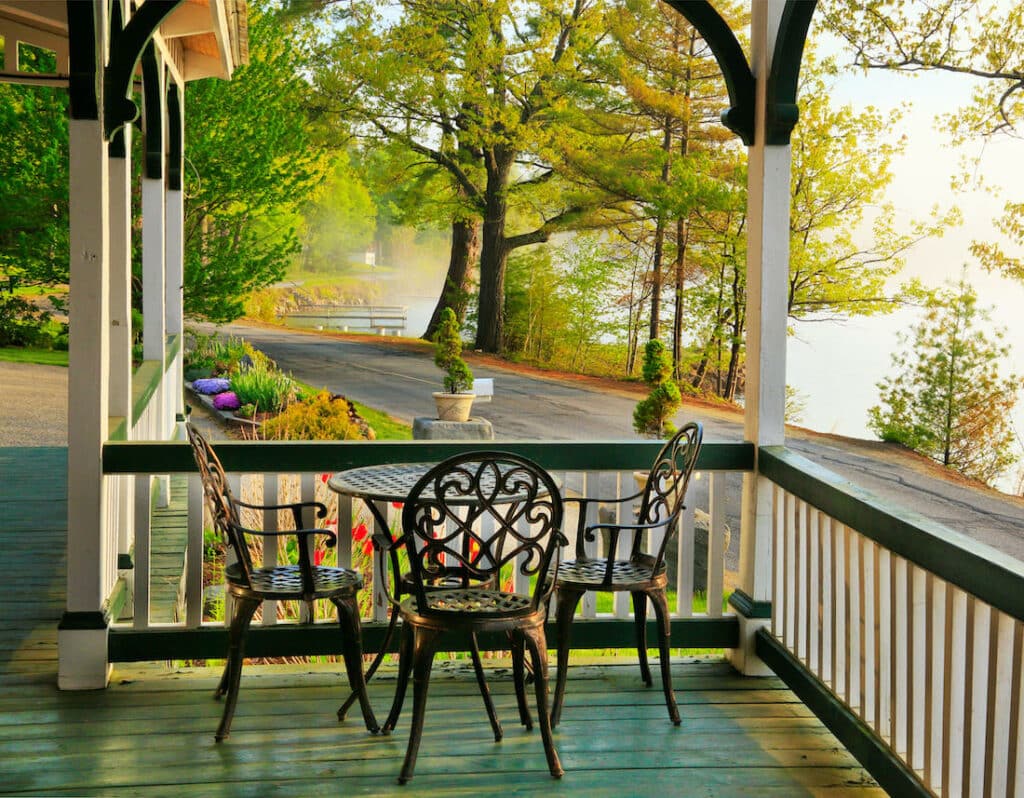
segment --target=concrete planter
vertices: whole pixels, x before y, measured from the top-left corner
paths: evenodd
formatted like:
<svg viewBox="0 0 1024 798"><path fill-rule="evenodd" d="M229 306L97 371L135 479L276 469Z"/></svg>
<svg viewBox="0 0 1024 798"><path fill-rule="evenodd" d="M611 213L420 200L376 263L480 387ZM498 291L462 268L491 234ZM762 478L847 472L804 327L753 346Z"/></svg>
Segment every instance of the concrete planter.
<svg viewBox="0 0 1024 798"><path fill-rule="evenodd" d="M437 410L437 419L444 421L464 422L469 419L472 405L475 395L471 393L460 393L434 392L433 395Z"/></svg>

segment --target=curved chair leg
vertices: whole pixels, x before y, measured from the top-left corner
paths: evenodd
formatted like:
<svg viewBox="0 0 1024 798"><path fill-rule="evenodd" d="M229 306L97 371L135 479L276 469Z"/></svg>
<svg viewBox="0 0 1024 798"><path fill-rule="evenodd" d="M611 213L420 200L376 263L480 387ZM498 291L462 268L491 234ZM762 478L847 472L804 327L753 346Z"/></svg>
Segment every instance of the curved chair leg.
<svg viewBox="0 0 1024 798"><path fill-rule="evenodd" d="M529 647L534 668L535 688L540 728L546 757L552 778L560 779L564 773L553 740L551 719L548 706L548 667L546 638L543 624L523 630L522 634L526 645Z"/></svg>
<svg viewBox="0 0 1024 798"><path fill-rule="evenodd" d="M560 586L557 591L556 624L557 646L557 668L556 687L552 703L551 716L551 726L555 727L559 723L566 683L569 652L570 632L576 608L580 599L585 591L577 589Z"/></svg>
<svg viewBox="0 0 1024 798"><path fill-rule="evenodd" d="M337 608L339 624L342 632L343 657L345 661L349 684L353 692L358 698L367 729L374 734L380 731L368 698L367 690L362 668L361 626L357 601L354 595L350 597L331 599Z"/></svg>
<svg viewBox="0 0 1024 798"><path fill-rule="evenodd" d="M651 687L653 683L648 661L647 650L646 618L647 614L647 595L639 590L631 593L634 610L634 621L636 634L638 655L642 679L647 687Z"/></svg>
<svg viewBox="0 0 1024 798"><path fill-rule="evenodd" d="M680 725L681 721L672 687L670 653L670 620L665 589L651 590L649 595L653 604L658 621L660 662L662 681L666 704L670 717L674 725Z"/></svg>
<svg viewBox="0 0 1024 798"><path fill-rule="evenodd" d="M477 638L475 632L471 634L471 656L481 696L491 724L495 742L501 742L503 735L503 729L497 717L495 708L489 690L482 665Z"/></svg>
<svg viewBox="0 0 1024 798"><path fill-rule="evenodd" d="M395 728L403 706L405 697L408 687L409 676L412 670L413 662L413 633L410 625L402 625L401 636L399 667L396 682L395 694L390 712L382 728L383 734L388 734Z"/></svg>
<svg viewBox="0 0 1024 798"><path fill-rule="evenodd" d="M520 722L529 732L533 727L531 714L526 700L524 656L524 645L522 636L510 632L509 634L513 668L513 677L516 696L520 719Z"/></svg>
<svg viewBox="0 0 1024 798"><path fill-rule="evenodd" d="M261 604L261 600L246 598L235 598L235 612L229 632L229 643L228 660L222 679L226 699L220 723L215 735L215 740L219 742L228 737L237 702L244 654L244 643L246 634L255 611Z"/></svg>
<svg viewBox="0 0 1024 798"><path fill-rule="evenodd" d="M397 625L399 613L393 609L389 622L380 650L364 674L364 680L368 683L376 672L387 653ZM349 709L359 696L353 691L337 711L339 721L343 721Z"/></svg>
<svg viewBox="0 0 1024 798"><path fill-rule="evenodd" d="M215 691L214 696L215 700L219 700L227 691L230 673L229 659L225 664L218 686Z"/></svg>
<svg viewBox="0 0 1024 798"><path fill-rule="evenodd" d="M405 758L398 781L402 785L412 779L414 772L423 729L432 664L439 634L437 630L421 627L414 629L412 650L413 668L413 716L410 728L410 734Z"/></svg>

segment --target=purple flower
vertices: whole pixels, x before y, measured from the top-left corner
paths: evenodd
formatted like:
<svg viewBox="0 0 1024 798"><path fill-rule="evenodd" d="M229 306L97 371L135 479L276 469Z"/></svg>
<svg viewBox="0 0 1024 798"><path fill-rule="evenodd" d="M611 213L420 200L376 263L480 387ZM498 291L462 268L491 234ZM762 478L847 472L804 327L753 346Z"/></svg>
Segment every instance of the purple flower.
<svg viewBox="0 0 1024 798"><path fill-rule="evenodd" d="M220 378L205 378L195 380L192 384L193 389L199 393L209 395L219 394L229 389L230 383L228 379Z"/></svg>
<svg viewBox="0 0 1024 798"><path fill-rule="evenodd" d="M235 392L231 391L226 391L215 395L212 401L215 410L233 411L240 408L240 402Z"/></svg>

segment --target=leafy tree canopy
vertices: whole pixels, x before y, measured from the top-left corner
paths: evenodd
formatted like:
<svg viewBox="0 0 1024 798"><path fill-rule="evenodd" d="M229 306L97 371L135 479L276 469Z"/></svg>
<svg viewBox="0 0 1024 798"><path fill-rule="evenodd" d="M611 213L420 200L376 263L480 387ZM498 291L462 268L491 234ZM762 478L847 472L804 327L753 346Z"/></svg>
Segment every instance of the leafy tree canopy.
<svg viewBox="0 0 1024 798"><path fill-rule="evenodd" d="M299 249L300 206L311 197L330 170L331 162L314 140L305 117L310 88L300 73L309 55L304 47L309 35L300 22L286 24L266 14L254 13L250 28L250 64L238 70L230 82L207 79L190 86L186 94L187 144L185 234L185 307L187 313L223 323L242 315L244 294L280 279Z"/></svg>
<svg viewBox="0 0 1024 798"><path fill-rule="evenodd" d="M924 319L901 339L901 347L892 357L895 374L879 384L880 404L869 410L869 427L885 440L900 443L968 476L990 484L1016 459L1012 450L1015 437L1009 414L1017 400L1018 377L1001 377L998 363L1008 352L1001 330L991 334L978 326L987 320L987 314L977 306L976 292L962 280L955 288L937 292L928 303Z"/></svg>

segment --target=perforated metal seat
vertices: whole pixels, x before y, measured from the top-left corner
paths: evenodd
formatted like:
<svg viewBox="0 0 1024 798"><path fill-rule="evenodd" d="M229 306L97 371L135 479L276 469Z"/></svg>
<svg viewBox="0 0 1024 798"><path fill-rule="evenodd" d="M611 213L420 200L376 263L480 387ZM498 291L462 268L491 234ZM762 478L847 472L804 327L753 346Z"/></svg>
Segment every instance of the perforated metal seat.
<svg viewBox="0 0 1024 798"><path fill-rule="evenodd" d="M566 684L571 626L579 600L588 591L631 592L642 679L649 687L652 683L647 657L646 617L647 600L651 600L658 622L661 675L666 704L672 722L678 726L680 719L672 687L669 656L670 625L666 594L667 578L664 556L666 544L677 531L685 494L702 441L702 426L692 421L685 425L659 450L642 493L616 499L585 498L565 500L579 504L575 559L561 564L556 573L557 602L556 617L558 664L555 694L552 704L552 725L559 723ZM588 507L593 504L626 503L641 499L636 524L603 523L587 526ZM644 550L644 540L654 531L661 532L659 545L653 553ZM605 543L605 556L588 555L587 547ZM628 540L628 557L619 556L619 542L624 535Z"/></svg>
<svg viewBox="0 0 1024 798"><path fill-rule="evenodd" d="M283 565L270 568L253 568L247 580L240 563L233 563L225 569L225 577L228 582L242 588L262 594L264 599L283 600L306 600L301 568L297 565ZM313 584L312 599L328 599L331 595L341 591L358 590L363 586L362 577L352 570L321 566L312 566Z"/></svg>
<svg viewBox="0 0 1024 798"><path fill-rule="evenodd" d="M212 512L215 529L232 548L236 561L225 568L225 582L233 604L227 660L215 697L225 697L224 710L215 737L218 742L228 737L237 701L243 661L245 637L255 612L265 600L297 600L310 603L323 598L336 606L342 637L342 650L349 682L359 701L367 728L375 734L379 729L367 696L362 667L361 630L357 597L363 581L358 573L347 569L313 565L309 545L316 536L327 537L327 545L333 546L336 540L334 533L324 529L303 529L302 509L315 509L318 518L326 517L326 506L315 502L301 502L282 505L255 505L238 501L232 494L222 465L208 442L190 423L187 432L201 477L205 496ZM282 536L297 537L299 563L265 567L254 566L247 539L253 536L272 540ZM246 528L240 524L239 507L260 511L291 511L296 529L284 531L270 531Z"/></svg>
<svg viewBox="0 0 1024 798"><path fill-rule="evenodd" d="M491 590L463 589L436 589L426 593L428 611L464 614L482 617L490 616L503 617L531 611L530 597L517 594ZM420 613L418 599L414 596L402 602L403 610L410 613Z"/></svg>

